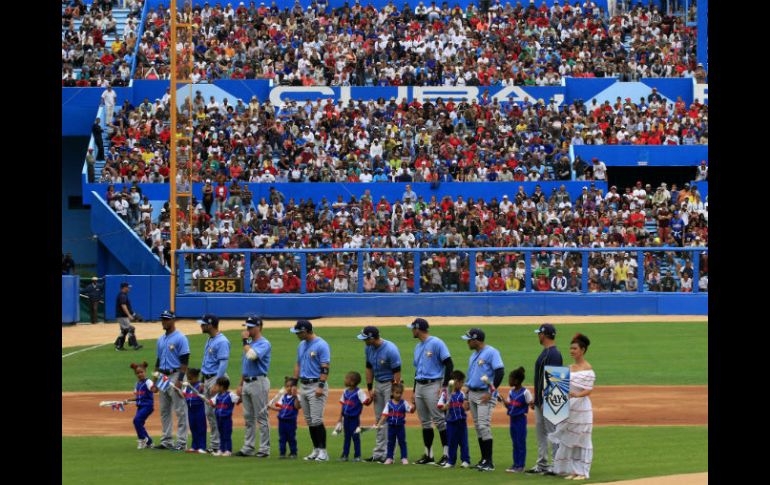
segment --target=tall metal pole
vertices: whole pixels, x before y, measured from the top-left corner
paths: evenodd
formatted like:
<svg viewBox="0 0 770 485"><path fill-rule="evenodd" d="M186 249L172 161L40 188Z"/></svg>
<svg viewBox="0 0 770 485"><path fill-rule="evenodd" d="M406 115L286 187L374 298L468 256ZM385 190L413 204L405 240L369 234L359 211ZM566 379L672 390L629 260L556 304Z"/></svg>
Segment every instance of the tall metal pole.
<svg viewBox="0 0 770 485"><path fill-rule="evenodd" d="M170 236L171 248L170 310L175 313L175 302L177 279L177 264L176 260L177 238L177 133L177 120L178 110L176 98L177 78L177 54L176 50L177 40L177 4L176 0L170 0L170 21L171 39L169 48L170 52L170 128L171 132L170 139L170 194L169 207L171 214L171 232Z"/></svg>

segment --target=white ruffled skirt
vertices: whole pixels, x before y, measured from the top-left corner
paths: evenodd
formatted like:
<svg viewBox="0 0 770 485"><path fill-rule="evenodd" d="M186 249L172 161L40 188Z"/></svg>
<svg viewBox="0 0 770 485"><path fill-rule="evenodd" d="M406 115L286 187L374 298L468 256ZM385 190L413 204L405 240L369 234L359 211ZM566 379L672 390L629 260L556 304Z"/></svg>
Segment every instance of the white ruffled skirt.
<svg viewBox="0 0 770 485"><path fill-rule="evenodd" d="M589 476L593 456L592 435L592 426L593 420L592 405L589 397L569 399L570 413L566 420L558 424L554 432L548 435L548 440L558 446L554 459L553 471L558 474Z"/></svg>

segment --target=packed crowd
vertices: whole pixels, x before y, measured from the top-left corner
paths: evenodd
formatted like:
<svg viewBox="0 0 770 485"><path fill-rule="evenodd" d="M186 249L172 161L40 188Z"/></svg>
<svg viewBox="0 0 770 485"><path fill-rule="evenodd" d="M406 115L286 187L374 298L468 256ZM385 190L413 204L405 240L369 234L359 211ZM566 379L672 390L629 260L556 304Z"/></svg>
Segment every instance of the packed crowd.
<svg viewBox="0 0 770 485"><path fill-rule="evenodd" d="M554 100L518 103L490 99L485 93L478 102L428 101L354 101L334 103L331 99L301 102L289 101L280 109L253 98L247 105L240 99L233 105L210 98L208 104L199 91L183 108L180 123L193 114L192 146L180 140L180 163L192 159L192 181L239 182L382 182L523 181L570 180L574 169L579 180L606 180L606 166L599 160L569 162L569 144L708 144L708 105L695 102L688 108L681 99L669 106L655 90L634 104L630 99L587 105L579 100L570 105L557 106ZM105 165L99 179L101 183L169 182L169 92L162 99L146 100L134 107L127 99L107 128L109 143Z"/></svg>
<svg viewBox="0 0 770 485"><path fill-rule="evenodd" d="M131 67L144 0L123 0L121 6L130 10L124 30L120 36L117 30L117 22L112 15L112 9L118 2L114 0L94 0L89 7L81 0L62 0L62 85L66 87L85 87L128 86L131 76ZM111 36L114 40L108 44L105 37ZM82 22L77 29L75 26L76 19Z"/></svg>
<svg viewBox="0 0 770 485"><path fill-rule="evenodd" d="M614 185L605 195L591 183L574 200L563 186L546 195L539 187L528 195L521 186L515 195L487 200L461 197L426 200L407 186L400 200L373 199L368 190L359 198L315 201L290 198L272 188L269 197L255 201L246 184L219 197L214 191L195 202L192 218L180 210L181 249L287 249L285 253L252 256L250 272L254 292L299 292L300 258L290 250L313 248L384 248L383 253L365 254L362 285L365 291L392 292L414 292L415 256L407 253L387 253L386 248L437 248L437 252L423 255L420 262L421 292L467 291L473 276L477 291L522 291L525 287L525 265L523 253L476 253L476 267L471 269L468 252L441 252L442 248L541 247L550 248L531 256L531 287L536 291L581 291L582 257L568 248L708 246L708 202L702 200L696 186L661 185L655 189L640 182L620 193ZM133 228L165 265L170 259L170 214L167 202L154 220L152 206L136 185L116 193L112 185L105 197L109 204ZM356 292L358 285L358 260L352 253L307 255L307 292ZM589 291L637 291L637 255L621 251L592 253L589 262ZM645 282L662 291L687 290L687 282L680 274L692 265L690 253L657 253L645 255ZM243 277L245 260L243 254L201 254L188 262L194 280L201 277ZM664 267L676 272L673 286L658 271ZM701 275L707 274L707 255L701 254Z"/></svg>
<svg viewBox="0 0 770 485"><path fill-rule="evenodd" d="M687 26L684 17L666 15L653 6L636 5L611 17L589 0L571 5L565 0L549 8L545 3L494 1L484 13L472 4L465 10L455 4L451 9L448 2L411 2L398 9L392 1L381 10L359 3L332 10L313 2L304 12L298 1L293 8L281 11L274 1L269 7L256 1L196 6L189 19L180 13L180 20L193 23L194 62L193 82L221 79L271 79L279 85L321 85L396 86L401 85L551 86L560 84L563 77L615 77L632 82L644 77L694 77L703 82L707 74L696 61L696 28ZM165 6L149 12L138 54L136 77L144 79L169 79L170 11Z"/></svg>

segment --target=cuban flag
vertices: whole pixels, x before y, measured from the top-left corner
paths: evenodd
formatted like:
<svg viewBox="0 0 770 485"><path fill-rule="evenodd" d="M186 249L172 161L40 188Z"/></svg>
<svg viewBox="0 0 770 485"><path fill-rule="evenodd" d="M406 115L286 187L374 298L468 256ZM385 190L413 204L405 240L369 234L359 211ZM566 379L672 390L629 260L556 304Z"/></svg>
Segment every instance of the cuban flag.
<svg viewBox="0 0 770 485"><path fill-rule="evenodd" d="M160 391L164 391L168 389L171 383L171 382L168 376L164 375L160 375L155 385Z"/></svg>
<svg viewBox="0 0 770 485"><path fill-rule="evenodd" d="M112 404L112 410L115 411L115 410L120 411L125 411L125 407L124 407L123 403L116 403Z"/></svg>

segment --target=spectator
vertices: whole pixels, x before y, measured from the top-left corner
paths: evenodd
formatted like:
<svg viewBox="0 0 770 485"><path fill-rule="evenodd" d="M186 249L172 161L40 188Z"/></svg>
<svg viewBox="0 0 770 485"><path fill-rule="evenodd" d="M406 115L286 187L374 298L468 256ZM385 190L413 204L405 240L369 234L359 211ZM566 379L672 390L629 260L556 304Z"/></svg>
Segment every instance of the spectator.
<svg viewBox="0 0 770 485"><path fill-rule="evenodd" d="M708 290L708 274L705 272L701 271L701 275L698 284L699 291L707 292Z"/></svg>
<svg viewBox="0 0 770 485"><path fill-rule="evenodd" d="M675 292L678 286L676 281L674 278L671 270L668 270L666 276L661 279L660 286L660 291L667 292Z"/></svg>
<svg viewBox="0 0 770 485"><path fill-rule="evenodd" d="M488 285L489 291L497 292L498 291L504 291L506 288L505 280L501 277L499 272L495 271L493 274L492 278L489 279Z"/></svg>
<svg viewBox="0 0 770 485"><path fill-rule="evenodd" d="M476 290L478 292L484 292L488 291L489 280L483 272L478 272L475 278Z"/></svg>
<svg viewBox="0 0 770 485"><path fill-rule="evenodd" d="M75 270L75 262L70 252L68 252L62 256L62 275L70 275L74 274Z"/></svg>
<svg viewBox="0 0 770 485"><path fill-rule="evenodd" d="M707 181L708 179L708 167L705 160L703 160L698 168L697 168L695 181Z"/></svg>
<svg viewBox="0 0 770 485"><path fill-rule="evenodd" d="M551 279L550 286L550 290L554 291L561 292L567 291L568 285L567 278L563 274L563 270L558 269L555 276Z"/></svg>

